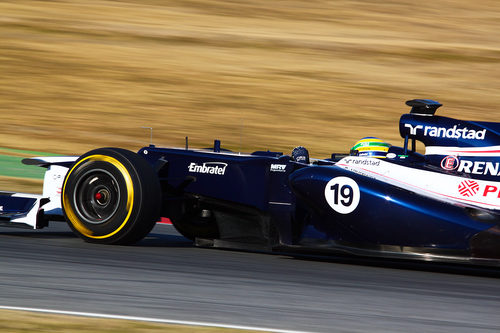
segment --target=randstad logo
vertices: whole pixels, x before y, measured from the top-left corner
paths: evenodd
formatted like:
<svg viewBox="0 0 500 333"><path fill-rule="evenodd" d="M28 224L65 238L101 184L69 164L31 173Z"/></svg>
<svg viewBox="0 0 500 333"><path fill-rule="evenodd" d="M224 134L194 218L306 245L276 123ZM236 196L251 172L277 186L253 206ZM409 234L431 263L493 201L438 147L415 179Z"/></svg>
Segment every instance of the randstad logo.
<svg viewBox="0 0 500 333"><path fill-rule="evenodd" d="M410 124L405 124L405 128L409 128L410 132L410 135L417 135L417 130L421 130L421 134L424 136L445 138L458 139L469 139L484 140L486 132L486 129L478 131L471 129L466 128L468 127L461 128L457 128L457 124L451 128L417 125L413 126Z"/></svg>
<svg viewBox="0 0 500 333"><path fill-rule="evenodd" d="M225 173L226 168L228 164L220 162L206 162L201 165L193 162L188 166L188 172L207 174L220 175L224 175Z"/></svg>

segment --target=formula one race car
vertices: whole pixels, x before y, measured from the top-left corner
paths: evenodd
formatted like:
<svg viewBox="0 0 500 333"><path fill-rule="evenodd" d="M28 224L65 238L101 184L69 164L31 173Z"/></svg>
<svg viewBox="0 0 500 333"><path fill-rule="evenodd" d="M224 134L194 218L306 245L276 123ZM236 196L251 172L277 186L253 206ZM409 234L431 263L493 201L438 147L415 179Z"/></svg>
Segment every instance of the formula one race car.
<svg viewBox="0 0 500 333"><path fill-rule="evenodd" d="M450 261L500 266L500 123L464 121L433 115L441 105L436 101L416 99L405 103L413 109L401 117L399 127L404 143L402 147L393 146L371 137L359 141L348 154L335 154L325 159L310 159L305 147L297 147L290 155L268 151L257 151L250 154L237 153L222 149L217 139L211 149L189 149L186 141L186 148L159 148L153 145L140 149L137 153L117 148L100 148L78 157L27 158L24 163L46 167L43 194L39 196L7 193L0 195L0 219L3 225L43 228L51 221L65 219L76 234L88 242L111 244L131 244L146 236L161 216L168 217L179 232L200 246L288 251L311 250L323 253L333 251L368 256ZM425 144L425 155L416 152L416 140Z"/></svg>

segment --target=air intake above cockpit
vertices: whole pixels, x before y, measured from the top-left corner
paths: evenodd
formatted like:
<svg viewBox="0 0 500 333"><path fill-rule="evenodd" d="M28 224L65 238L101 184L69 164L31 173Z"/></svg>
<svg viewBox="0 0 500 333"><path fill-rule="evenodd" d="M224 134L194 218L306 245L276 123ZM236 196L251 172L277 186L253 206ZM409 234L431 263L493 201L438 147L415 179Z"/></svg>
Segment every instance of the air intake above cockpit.
<svg viewBox="0 0 500 333"><path fill-rule="evenodd" d="M411 114L431 116L434 115L437 109L443 105L438 102L433 100L427 99L415 99L407 101L406 100L406 105L411 106L412 108L410 112Z"/></svg>

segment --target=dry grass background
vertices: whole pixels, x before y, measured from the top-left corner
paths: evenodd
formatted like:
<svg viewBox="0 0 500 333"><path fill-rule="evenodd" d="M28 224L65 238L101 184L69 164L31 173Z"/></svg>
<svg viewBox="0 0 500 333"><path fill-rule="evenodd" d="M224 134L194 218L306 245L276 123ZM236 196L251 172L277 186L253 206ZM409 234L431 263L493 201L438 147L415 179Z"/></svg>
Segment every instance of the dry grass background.
<svg viewBox="0 0 500 333"><path fill-rule="evenodd" d="M439 114L488 121L499 121L497 107L500 103L500 2L493 0L384 0L227 0L44 1L5 0L0 3L0 103L1 121L0 146L76 155L100 146L119 146L135 150L149 143L149 132L140 126L154 126L154 143L163 146L182 146L187 134L193 147L209 146L214 138L221 139L225 148L247 151L267 148L287 152L297 145L307 146L314 157L323 157L334 151L346 151L359 138L372 134L394 143L400 142L397 125L400 115L409 109L403 103L410 98L432 98L444 103Z"/></svg>

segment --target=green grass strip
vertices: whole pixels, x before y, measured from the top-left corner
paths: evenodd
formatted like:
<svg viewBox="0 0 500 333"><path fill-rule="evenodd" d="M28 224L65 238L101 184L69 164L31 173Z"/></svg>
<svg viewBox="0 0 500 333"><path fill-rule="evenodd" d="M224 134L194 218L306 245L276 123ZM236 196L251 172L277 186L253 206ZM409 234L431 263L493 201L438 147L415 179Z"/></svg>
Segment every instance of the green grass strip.
<svg viewBox="0 0 500 333"><path fill-rule="evenodd" d="M44 152L33 151L27 150L23 150L10 148L0 147L0 153L4 152L8 154L9 153L14 153L30 155L37 156L57 156L57 154Z"/></svg>
<svg viewBox="0 0 500 333"><path fill-rule="evenodd" d="M12 156L4 155L0 155L0 175L5 176L23 178L39 179L43 179L44 175L46 169L41 167L25 165L21 162L24 157Z"/></svg>
<svg viewBox="0 0 500 333"><path fill-rule="evenodd" d="M36 166L22 164L22 160L27 157L46 156L59 156L56 154L45 152L34 151L0 147L0 176L4 176L22 178L39 179L43 179L45 171L45 168L41 168ZM16 156L16 154L21 155L26 155L24 156Z"/></svg>

